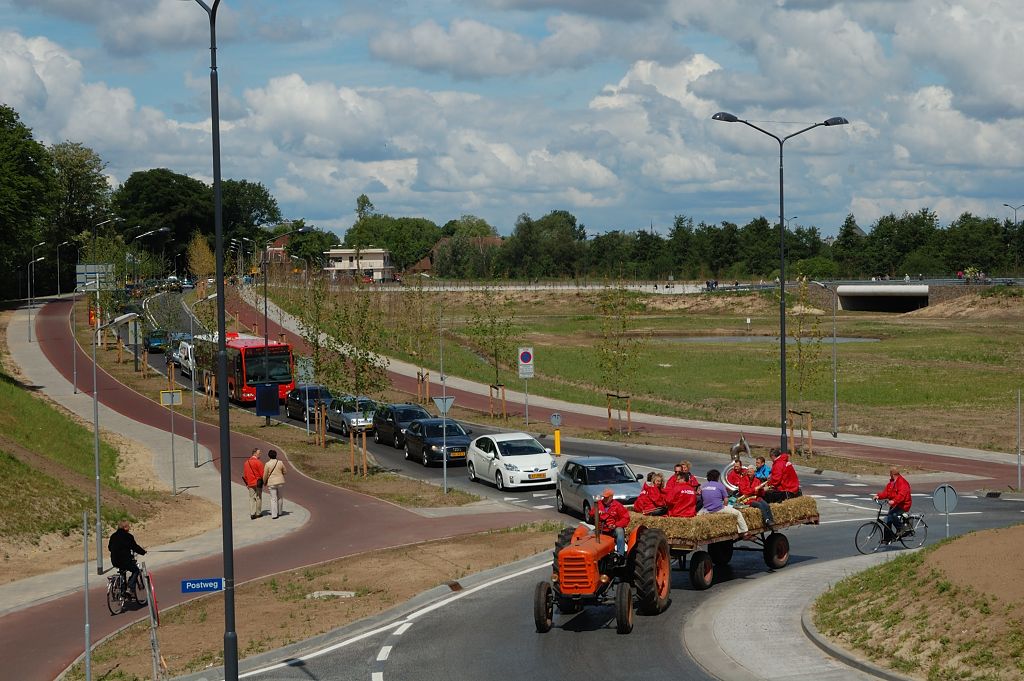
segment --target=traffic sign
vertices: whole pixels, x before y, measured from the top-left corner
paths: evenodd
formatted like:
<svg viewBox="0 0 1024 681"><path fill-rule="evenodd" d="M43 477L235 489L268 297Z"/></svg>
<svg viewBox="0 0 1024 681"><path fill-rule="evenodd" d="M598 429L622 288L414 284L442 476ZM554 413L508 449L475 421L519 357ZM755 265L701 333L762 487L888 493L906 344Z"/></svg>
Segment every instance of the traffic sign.
<svg viewBox="0 0 1024 681"><path fill-rule="evenodd" d="M432 399L440 414L443 416L447 415L455 399L453 396L448 396L444 397L433 397Z"/></svg>
<svg viewBox="0 0 1024 681"><path fill-rule="evenodd" d="M532 347L521 347L518 351L518 370L520 379L528 379L534 377L534 357Z"/></svg>
<svg viewBox="0 0 1024 681"><path fill-rule="evenodd" d="M180 390L160 390L160 402L161 406L169 406L180 405L182 402L182 391Z"/></svg>
<svg viewBox="0 0 1024 681"><path fill-rule="evenodd" d="M932 495L934 506L939 513L949 513L954 511L957 506L958 500L957 493L951 485L943 484L936 488Z"/></svg>
<svg viewBox="0 0 1024 681"><path fill-rule="evenodd" d="M181 585L181 593L187 593L212 592L224 590L224 578L208 578L202 579L182 580Z"/></svg>
<svg viewBox="0 0 1024 681"><path fill-rule="evenodd" d="M562 422L562 418L560 413L552 413L550 416L550 421L551 425L555 428L559 428Z"/></svg>

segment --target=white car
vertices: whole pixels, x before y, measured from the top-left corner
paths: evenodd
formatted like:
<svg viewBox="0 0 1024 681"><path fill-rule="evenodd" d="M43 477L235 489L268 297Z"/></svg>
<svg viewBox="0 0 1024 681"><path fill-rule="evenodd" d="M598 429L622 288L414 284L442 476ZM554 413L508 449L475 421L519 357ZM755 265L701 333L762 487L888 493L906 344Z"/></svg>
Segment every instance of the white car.
<svg viewBox="0 0 1024 681"><path fill-rule="evenodd" d="M500 490L549 485L556 483L557 463L550 450L526 433L513 432L479 436L469 443L467 455L467 469L470 480L491 482Z"/></svg>

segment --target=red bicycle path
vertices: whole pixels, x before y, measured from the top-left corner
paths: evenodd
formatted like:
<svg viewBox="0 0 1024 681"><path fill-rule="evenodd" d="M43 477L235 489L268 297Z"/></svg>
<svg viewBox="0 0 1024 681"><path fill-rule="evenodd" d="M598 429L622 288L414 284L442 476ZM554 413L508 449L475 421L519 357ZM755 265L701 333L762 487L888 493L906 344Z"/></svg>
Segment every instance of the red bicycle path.
<svg viewBox="0 0 1024 681"><path fill-rule="evenodd" d="M1008 459L1006 464L916 451L910 451L891 446L845 442L829 442L827 449L829 454L845 457L885 462L902 467L929 469L960 475L977 476L969 483L977 488L1003 489L1016 485L1016 467ZM738 438L739 433L733 429L698 428L665 424L641 423L633 421L634 431L674 435L681 439L718 440L724 444L723 453ZM251 326L262 328L263 312L245 302L234 287L227 287L226 307L244 323L251 320ZM608 423L606 418L560 408L562 423L597 431L606 430ZM487 414L490 410L487 396L447 386L447 395L456 397L456 403L465 408ZM271 318L267 320L271 338L279 338L282 333L290 344L307 353L309 349L302 337L281 326ZM390 378L395 389L413 395L417 393L416 378L390 371ZM744 433L748 443L768 448L778 446L778 435L757 433ZM555 410L530 404L531 421L546 422ZM523 404L508 402L509 407L521 410L509 415L522 417ZM432 381L431 394L440 395L441 385Z"/></svg>
<svg viewBox="0 0 1024 681"><path fill-rule="evenodd" d="M260 577L366 551L508 527L537 519L536 513L519 511L427 518L383 501L310 479L293 469L286 485L287 498L309 510L310 518L302 527L278 539L233 551L236 584ZM81 591L0 617L0 677L20 681L50 681L84 652L84 625L83 596ZM71 301L60 300L45 304L34 321L36 341L49 362L70 381L72 377L71 334L69 319ZM166 431L166 411L158 404L135 393L101 370L97 371L98 398L104 405L146 425ZM223 576L223 559L219 553L201 559L157 568L154 573L159 604L163 609L194 597L179 593L181 580ZM144 610L112 617L107 610L104 587L93 587L89 593L91 636L93 642L146 615ZM231 436L232 479L240 476L241 465L253 447L276 448L287 462L287 453L273 443L233 432ZM198 440L212 452L216 467L220 467L219 428L200 422L197 428ZM79 391L92 393L91 357L76 345ZM267 516L248 522L272 522ZM244 621L244 613L236 613L236 621Z"/></svg>

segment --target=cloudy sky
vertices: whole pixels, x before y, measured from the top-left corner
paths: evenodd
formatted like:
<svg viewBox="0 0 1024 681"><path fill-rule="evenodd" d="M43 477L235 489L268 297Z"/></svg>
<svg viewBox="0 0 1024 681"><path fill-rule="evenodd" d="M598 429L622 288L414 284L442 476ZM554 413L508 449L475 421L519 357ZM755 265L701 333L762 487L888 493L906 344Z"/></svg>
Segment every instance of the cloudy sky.
<svg viewBox="0 0 1024 681"><path fill-rule="evenodd" d="M814 129L785 143L786 216L834 235L849 212L867 229L880 215L931 208L945 225L967 210L979 215L1012 216L1002 203L1024 204L1024 2L1009 0L420 0L414 2L223 0L217 23L224 177L260 181L279 199L283 214L342 232L353 221L356 195L366 193L382 213L427 217L441 223L464 214L480 215L507 234L521 212L537 217L557 208L572 212L593 232L651 226L665 234L677 213L712 223L778 215L778 143L748 126L711 121L714 112L726 110L782 136L839 114L851 125ZM134 171L163 166L210 182L209 19L193 0L0 0L0 102L13 106L42 142L80 141L102 155L115 186Z"/></svg>

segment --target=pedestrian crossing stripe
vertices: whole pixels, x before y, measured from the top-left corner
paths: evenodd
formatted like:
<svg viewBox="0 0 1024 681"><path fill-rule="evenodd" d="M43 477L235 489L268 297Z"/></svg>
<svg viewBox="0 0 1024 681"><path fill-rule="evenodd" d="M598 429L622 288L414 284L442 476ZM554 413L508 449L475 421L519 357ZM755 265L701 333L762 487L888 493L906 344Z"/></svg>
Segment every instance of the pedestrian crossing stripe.
<svg viewBox="0 0 1024 681"><path fill-rule="evenodd" d="M541 510L554 508L554 506L550 505L540 505L531 507L537 510Z"/></svg>
<svg viewBox="0 0 1024 681"><path fill-rule="evenodd" d="M546 493L534 493L531 495L535 498L542 497L549 497L552 496Z"/></svg>
<svg viewBox="0 0 1024 681"><path fill-rule="evenodd" d="M814 483L810 486L817 487L827 487L829 488L834 487L834 484L828 483Z"/></svg>
<svg viewBox="0 0 1024 681"><path fill-rule="evenodd" d="M862 483L847 483L848 488L849 487L866 487L869 485Z"/></svg>
<svg viewBox="0 0 1024 681"><path fill-rule="evenodd" d="M834 496L848 498L858 497L860 495L849 493L839 493Z"/></svg>

